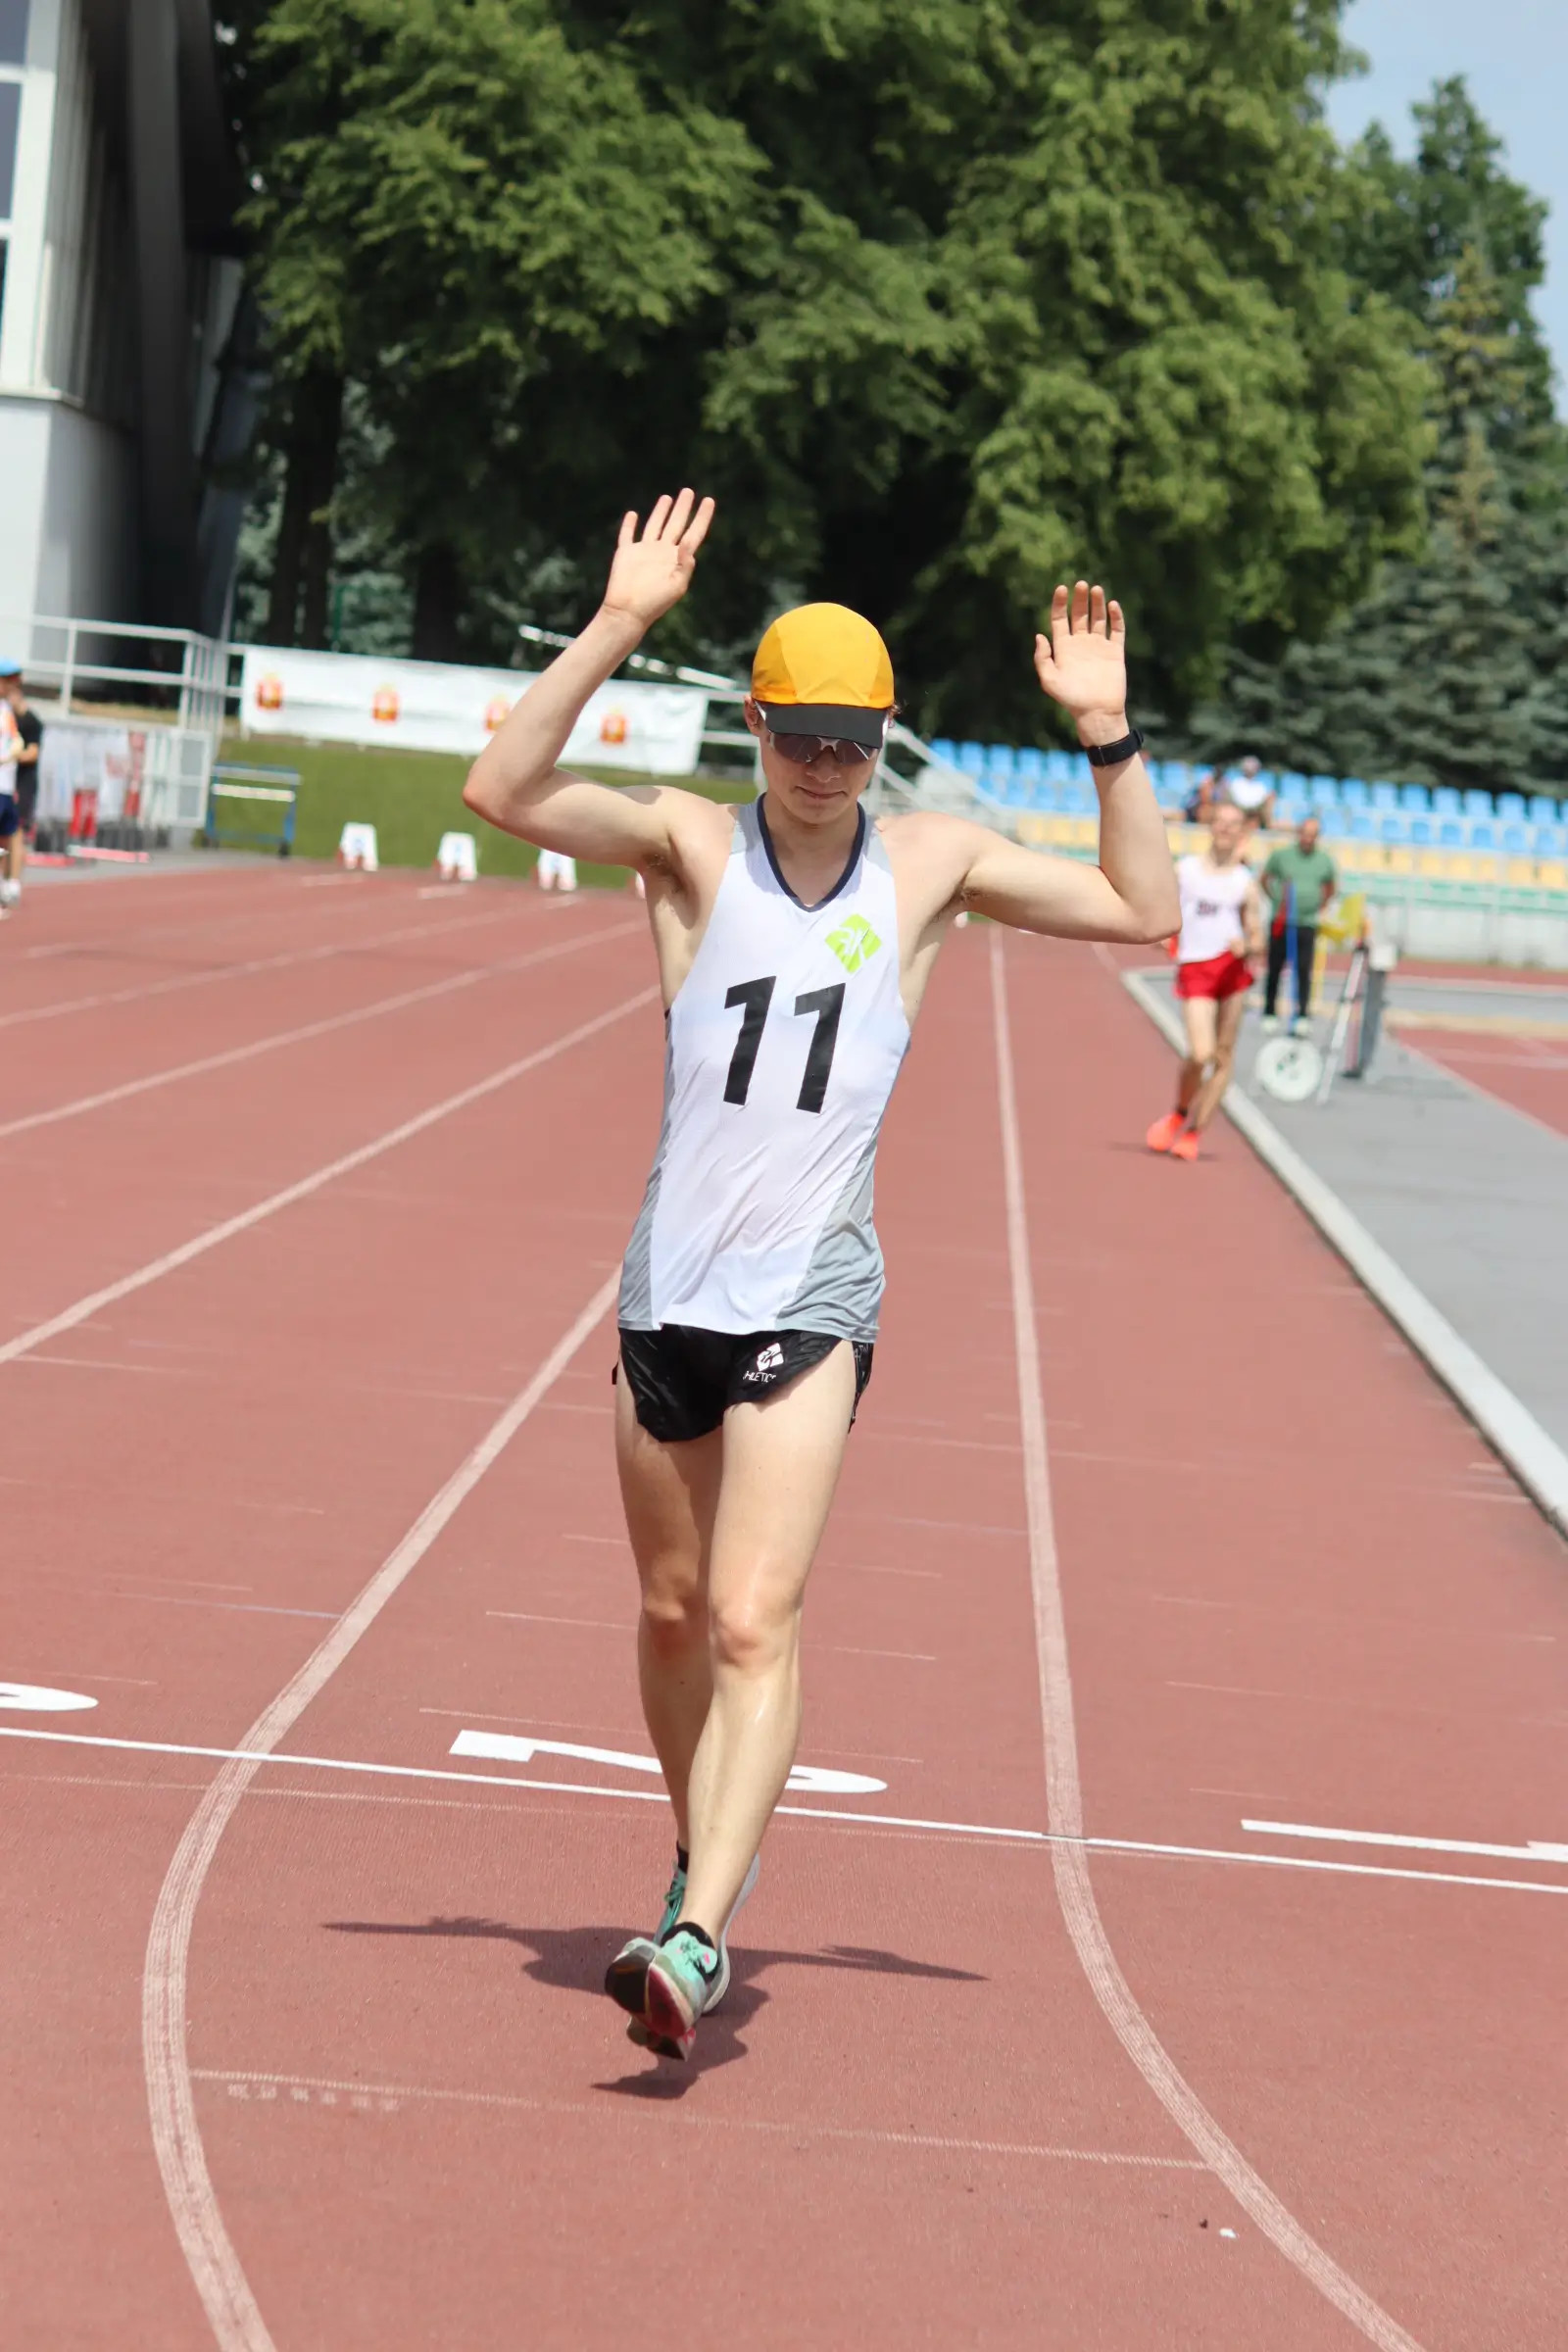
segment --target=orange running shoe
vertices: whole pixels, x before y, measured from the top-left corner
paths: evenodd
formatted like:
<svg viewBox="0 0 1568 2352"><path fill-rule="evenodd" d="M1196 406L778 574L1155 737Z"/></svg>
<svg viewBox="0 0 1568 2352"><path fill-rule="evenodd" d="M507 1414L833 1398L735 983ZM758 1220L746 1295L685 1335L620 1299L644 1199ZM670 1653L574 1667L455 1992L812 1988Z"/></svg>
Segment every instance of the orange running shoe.
<svg viewBox="0 0 1568 2352"><path fill-rule="evenodd" d="M1197 1160L1200 1155L1200 1138L1195 1130L1187 1129L1177 1137L1170 1147L1170 1156L1189 1162Z"/></svg>
<svg viewBox="0 0 1568 2352"><path fill-rule="evenodd" d="M1172 1149L1183 1128L1183 1114L1179 1111L1172 1111L1154 1122L1147 1131L1146 1142L1148 1149L1155 1152L1167 1152Z"/></svg>

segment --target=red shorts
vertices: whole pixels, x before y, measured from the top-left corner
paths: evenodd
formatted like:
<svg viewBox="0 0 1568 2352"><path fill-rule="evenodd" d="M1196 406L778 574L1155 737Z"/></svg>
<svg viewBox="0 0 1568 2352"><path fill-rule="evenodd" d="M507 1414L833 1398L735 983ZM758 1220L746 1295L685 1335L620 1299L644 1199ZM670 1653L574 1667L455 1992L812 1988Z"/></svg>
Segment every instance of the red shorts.
<svg viewBox="0 0 1568 2352"><path fill-rule="evenodd" d="M1250 966L1244 958L1228 951L1219 956L1199 961L1178 964L1175 987L1178 998L1209 998L1220 1002L1251 987L1253 977Z"/></svg>

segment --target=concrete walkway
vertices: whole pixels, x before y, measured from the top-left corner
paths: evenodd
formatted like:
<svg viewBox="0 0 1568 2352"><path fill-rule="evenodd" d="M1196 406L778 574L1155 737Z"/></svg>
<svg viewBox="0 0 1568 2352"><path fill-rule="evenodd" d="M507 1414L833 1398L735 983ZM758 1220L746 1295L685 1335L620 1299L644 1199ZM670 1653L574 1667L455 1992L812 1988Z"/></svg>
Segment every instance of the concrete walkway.
<svg viewBox="0 0 1568 2352"><path fill-rule="evenodd" d="M1568 1139L1460 1081L1385 1030L1370 1079L1337 1082L1326 1105L1281 1103L1256 1085L1252 1071L1261 1035L1257 1012L1249 1010L1239 1059L1240 1087L1561 1448L1568 1445ZM1396 978L1390 999L1435 1012L1496 1012L1504 994L1521 1014L1568 1018L1568 997L1548 988L1514 991L1460 983L1402 994ZM1169 966L1144 976L1161 1004L1174 1011ZM1328 1023L1319 1019L1315 1033L1326 1044Z"/></svg>

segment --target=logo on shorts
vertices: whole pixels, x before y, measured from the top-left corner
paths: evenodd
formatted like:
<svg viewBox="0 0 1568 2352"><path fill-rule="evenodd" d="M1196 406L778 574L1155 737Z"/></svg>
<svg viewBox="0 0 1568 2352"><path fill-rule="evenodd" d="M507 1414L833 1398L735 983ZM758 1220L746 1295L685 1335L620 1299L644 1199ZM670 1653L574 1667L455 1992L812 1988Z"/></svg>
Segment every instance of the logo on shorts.
<svg viewBox="0 0 1568 2352"><path fill-rule="evenodd" d="M883 944L864 917L853 914L840 926L828 934L826 944L849 973L855 973L877 953Z"/></svg>
<svg viewBox="0 0 1568 2352"><path fill-rule="evenodd" d="M760 1350L754 1365L749 1368L743 1377L746 1382L755 1382L766 1379L771 1374L781 1370L784 1364L784 1353L781 1346L775 1342Z"/></svg>

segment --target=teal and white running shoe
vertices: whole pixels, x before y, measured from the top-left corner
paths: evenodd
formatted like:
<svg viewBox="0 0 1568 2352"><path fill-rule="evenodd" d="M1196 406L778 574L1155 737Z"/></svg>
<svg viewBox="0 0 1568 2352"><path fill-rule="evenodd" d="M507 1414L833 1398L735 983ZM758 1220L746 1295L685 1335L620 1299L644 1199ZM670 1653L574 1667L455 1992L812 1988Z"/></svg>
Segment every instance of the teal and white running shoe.
<svg viewBox="0 0 1568 2352"><path fill-rule="evenodd" d="M695 2042L697 2023L717 1998L722 1961L719 1949L689 1928L677 1927L657 1949L648 1967L646 1979L644 2024L649 2046L661 2054L686 2061Z"/></svg>
<svg viewBox="0 0 1568 2352"><path fill-rule="evenodd" d="M666 1894L659 1927L652 1936L633 1936L608 1965L605 1981L605 1990L637 2021L642 2017L647 1967L663 1936L674 1927L684 1901L687 1872L678 1859Z"/></svg>
<svg viewBox="0 0 1568 2352"><path fill-rule="evenodd" d="M685 1897L686 1874L678 1865L666 1894L662 1916L655 1936L632 1937L611 1963L605 1979L606 1990L631 2016L630 2036L645 2045L649 2039L645 2022L645 1988L649 1964L677 1922ZM719 1966L717 1980L706 2006L710 2011L725 1997L732 1978L726 1938L739 1913L754 1889L760 1874L760 1856L755 1856L718 1940Z"/></svg>

